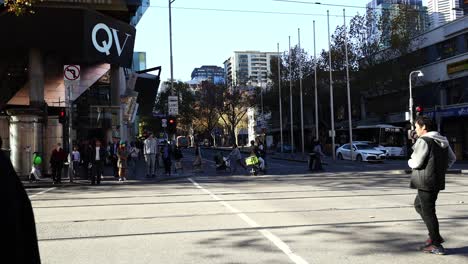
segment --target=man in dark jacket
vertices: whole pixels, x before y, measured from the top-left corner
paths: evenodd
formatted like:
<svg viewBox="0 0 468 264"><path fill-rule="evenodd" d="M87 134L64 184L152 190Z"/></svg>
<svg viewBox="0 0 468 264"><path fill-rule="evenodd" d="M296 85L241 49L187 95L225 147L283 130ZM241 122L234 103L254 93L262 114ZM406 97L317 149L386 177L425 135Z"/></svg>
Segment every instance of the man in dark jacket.
<svg viewBox="0 0 468 264"><path fill-rule="evenodd" d="M61 175L63 168L65 162L67 158L67 155L61 147L61 143L57 143L56 147L52 152L51 158L50 159L50 163L52 170L52 177L54 184L61 183Z"/></svg>
<svg viewBox="0 0 468 264"><path fill-rule="evenodd" d="M1 149L2 141L0 137L0 148L1 188L0 192L2 201L6 201L6 215L2 216L4 222L2 235L4 251L2 258L6 261L13 263L25 263L36 264L41 263L39 251L35 224L34 215L30 200L9 159L5 153Z"/></svg>
<svg viewBox="0 0 468 264"><path fill-rule="evenodd" d="M94 185L97 181L97 184L100 184L101 178L103 171L104 162L106 158L107 152L101 145L101 141L97 140L96 139L95 146L90 149L89 148L88 156L87 154L89 161L88 166L92 170L91 175L91 184Z"/></svg>
<svg viewBox="0 0 468 264"><path fill-rule="evenodd" d="M449 145L447 138L434 131L432 120L426 117L422 116L416 119L415 124L418 138L413 147L413 153L407 164L413 169L411 179L411 188L417 189L418 191L414 204L416 210L421 216L429 232L429 237L426 241L425 245L421 248L423 252L441 255L445 254L445 250L442 245L444 241L439 232L439 223L436 214L435 206L439 191L445 190L445 174L447 169L452 166L456 159L455 155Z"/></svg>

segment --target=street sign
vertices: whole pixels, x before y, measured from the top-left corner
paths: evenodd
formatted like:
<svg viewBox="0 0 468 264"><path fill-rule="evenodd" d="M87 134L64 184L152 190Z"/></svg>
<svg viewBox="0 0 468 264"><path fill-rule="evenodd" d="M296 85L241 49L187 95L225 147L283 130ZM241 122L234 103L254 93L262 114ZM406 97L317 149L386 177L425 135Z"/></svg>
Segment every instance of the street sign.
<svg viewBox="0 0 468 264"><path fill-rule="evenodd" d="M81 70L80 65L64 65L64 73L63 71L64 81L66 83L78 83L80 80L80 75L81 77L80 70Z"/></svg>
<svg viewBox="0 0 468 264"><path fill-rule="evenodd" d="M168 114L173 116L178 115L178 96L169 96L168 99Z"/></svg>
<svg viewBox="0 0 468 264"><path fill-rule="evenodd" d="M162 127L165 128L167 127L167 119L161 119L162 123Z"/></svg>

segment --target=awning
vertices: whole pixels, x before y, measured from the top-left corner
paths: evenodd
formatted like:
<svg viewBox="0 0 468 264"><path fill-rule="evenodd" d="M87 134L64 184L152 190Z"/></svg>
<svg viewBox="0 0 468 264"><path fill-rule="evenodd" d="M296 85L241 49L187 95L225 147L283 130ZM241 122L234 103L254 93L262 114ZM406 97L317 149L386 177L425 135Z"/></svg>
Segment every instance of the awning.
<svg viewBox="0 0 468 264"><path fill-rule="evenodd" d="M89 64L106 62L129 68L131 68L136 30L133 26L107 16L93 10L80 7L59 8L55 7L39 7L34 9L35 13L19 16L9 13L0 13L0 35L5 37L8 41L0 41L1 52L10 52L14 50L24 51L34 47L43 51L62 54L67 64Z"/></svg>
<svg viewBox="0 0 468 264"><path fill-rule="evenodd" d="M139 73L136 82L135 87L135 91L138 92L137 102L139 106L137 114L140 115L148 115L146 116L152 115L153 109L155 103L158 90L160 82L159 76L154 75L146 73Z"/></svg>

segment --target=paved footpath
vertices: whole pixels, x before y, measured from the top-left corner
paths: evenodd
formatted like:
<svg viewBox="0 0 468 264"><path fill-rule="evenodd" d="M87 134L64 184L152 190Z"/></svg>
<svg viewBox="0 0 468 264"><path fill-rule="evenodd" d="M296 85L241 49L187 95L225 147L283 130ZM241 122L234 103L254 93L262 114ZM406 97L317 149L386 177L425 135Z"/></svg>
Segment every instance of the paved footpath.
<svg viewBox="0 0 468 264"><path fill-rule="evenodd" d="M415 250L426 237L425 226L412 207L415 191L407 188L408 175L382 171L327 172L311 174L306 172L301 164L278 161L270 165L270 170L274 175L255 176L216 174L211 163L207 162L203 173L192 173L188 168L185 177L161 182L132 180L122 185L111 181L101 186L87 185L28 189L34 208L43 263L251 263L415 263L468 264L468 174L452 174L447 177L447 190L441 193L437 208L448 256L439 256L425 254ZM184 165L190 167L190 161Z"/></svg>

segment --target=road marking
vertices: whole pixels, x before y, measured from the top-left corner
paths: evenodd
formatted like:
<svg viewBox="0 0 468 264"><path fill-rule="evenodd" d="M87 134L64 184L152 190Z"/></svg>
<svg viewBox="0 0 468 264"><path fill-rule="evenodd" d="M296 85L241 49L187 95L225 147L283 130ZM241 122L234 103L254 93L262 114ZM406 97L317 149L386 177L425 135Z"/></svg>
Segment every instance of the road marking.
<svg viewBox="0 0 468 264"><path fill-rule="evenodd" d="M308 262L298 255L293 252L288 245L284 242L278 237L269 231L262 229L263 230L258 230L263 236L269 240L279 249L289 257L294 263L299 264L308 264ZM250 226L254 228L262 227L249 217L236 208L224 201L216 195L211 192L200 185L197 182L190 178L188 178L196 187L211 196L213 199L218 201L222 204L232 212L235 213Z"/></svg>
<svg viewBox="0 0 468 264"><path fill-rule="evenodd" d="M48 189L40 192L30 196L28 197L31 198L35 196L43 194L54 189L56 189L56 187L52 187Z"/></svg>

